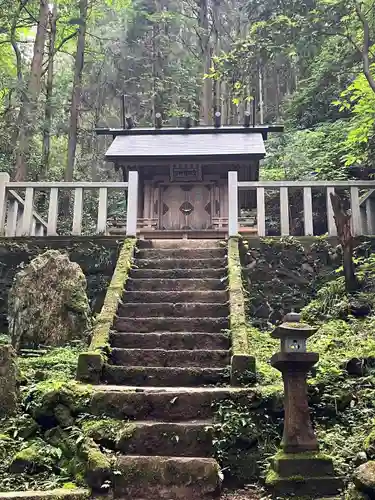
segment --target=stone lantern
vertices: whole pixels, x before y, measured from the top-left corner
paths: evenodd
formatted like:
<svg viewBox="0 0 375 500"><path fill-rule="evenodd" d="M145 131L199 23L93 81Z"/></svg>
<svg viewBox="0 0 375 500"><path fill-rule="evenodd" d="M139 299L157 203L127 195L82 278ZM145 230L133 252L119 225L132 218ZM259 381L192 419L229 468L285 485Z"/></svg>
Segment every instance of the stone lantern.
<svg viewBox="0 0 375 500"><path fill-rule="evenodd" d="M271 337L280 339L280 351L272 356L271 365L282 373L284 386L284 428L281 449L272 460L272 469L267 478L268 485L272 487L278 496L306 495L310 498L327 495L336 495L342 487L342 481L334 475L332 459L319 453L319 446L313 429L308 405L307 388L307 374L319 359L319 354L307 351L307 339L315 333L318 329L300 322L300 315L292 313L285 316L283 323L272 332Z"/></svg>

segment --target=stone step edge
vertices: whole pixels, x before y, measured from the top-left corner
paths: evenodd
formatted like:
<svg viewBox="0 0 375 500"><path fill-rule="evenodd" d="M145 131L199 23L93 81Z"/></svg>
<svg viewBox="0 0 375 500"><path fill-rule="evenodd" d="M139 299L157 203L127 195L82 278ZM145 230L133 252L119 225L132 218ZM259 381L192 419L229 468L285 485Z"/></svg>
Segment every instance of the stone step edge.
<svg viewBox="0 0 375 500"><path fill-rule="evenodd" d="M138 351L136 352L144 351L148 352L172 354L178 353L185 354L194 352L195 353L211 353L230 354L230 349L199 349L195 350L185 349L178 349L146 348L124 348L112 347L110 351L129 351L133 352ZM179 367L177 368L184 369L183 367Z"/></svg>
<svg viewBox="0 0 375 500"><path fill-rule="evenodd" d="M65 499L80 500L87 499L91 498L91 491L87 489L78 488L70 490L64 489L59 489L43 491L36 490L34 491L0 492L0 500L4 500L8 499L15 500L42 499L47 500L54 500L58 499L61 500Z"/></svg>

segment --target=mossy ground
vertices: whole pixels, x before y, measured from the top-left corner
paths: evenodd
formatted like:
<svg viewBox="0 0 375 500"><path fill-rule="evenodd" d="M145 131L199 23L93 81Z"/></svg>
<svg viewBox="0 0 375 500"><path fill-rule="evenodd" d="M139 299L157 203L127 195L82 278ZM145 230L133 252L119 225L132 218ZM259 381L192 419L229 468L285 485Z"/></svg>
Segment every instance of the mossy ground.
<svg viewBox="0 0 375 500"><path fill-rule="evenodd" d="M19 358L19 382L21 398L17 414L11 417L0 420L0 491L45 490L56 488L72 488L86 485L87 468L98 464L98 458L106 460L101 450L110 458L114 452L115 440L127 424L122 421L94 417L89 412L89 405L91 397L91 387L74 381L78 357L84 346L80 344L74 344L63 348L37 350L24 353ZM86 458L81 450L87 439L93 439L95 444L93 450L95 461L92 456ZM30 465L22 472L16 472L17 467L11 467L15 461L22 464L23 459Z"/></svg>

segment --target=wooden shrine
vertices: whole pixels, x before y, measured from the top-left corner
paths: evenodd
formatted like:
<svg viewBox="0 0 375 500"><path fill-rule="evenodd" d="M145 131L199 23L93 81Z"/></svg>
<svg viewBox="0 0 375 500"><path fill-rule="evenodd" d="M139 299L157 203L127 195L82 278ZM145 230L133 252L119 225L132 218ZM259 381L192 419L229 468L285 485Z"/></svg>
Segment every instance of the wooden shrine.
<svg viewBox="0 0 375 500"><path fill-rule="evenodd" d="M96 129L97 134L113 135L113 141L106 154L106 160L113 162L116 168L121 170L124 182L128 181L129 171L136 170L139 176L138 199L138 231L188 232L227 231L228 223L228 171L237 171L239 181L257 181L259 176L259 162L265 155L264 143L269 132L280 132L283 128L279 126L251 126L247 123L243 126L221 126L217 124L212 127L150 128ZM248 211L256 208L256 192L239 192L239 208Z"/></svg>

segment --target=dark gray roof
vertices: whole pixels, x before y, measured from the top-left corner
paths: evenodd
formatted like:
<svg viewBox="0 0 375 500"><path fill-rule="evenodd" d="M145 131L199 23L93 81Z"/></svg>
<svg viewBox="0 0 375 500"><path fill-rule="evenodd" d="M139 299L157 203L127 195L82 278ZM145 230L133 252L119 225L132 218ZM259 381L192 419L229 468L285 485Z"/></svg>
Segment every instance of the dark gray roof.
<svg viewBox="0 0 375 500"><path fill-rule="evenodd" d="M197 135L189 134L171 135L167 134L159 135L133 135L116 136L106 154L106 159L112 161L123 159L130 160L177 158L227 158L252 157L263 158L265 155L265 150L263 138L261 133L244 133L226 134L210 133L212 134Z"/></svg>

